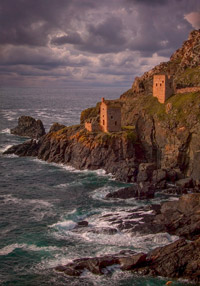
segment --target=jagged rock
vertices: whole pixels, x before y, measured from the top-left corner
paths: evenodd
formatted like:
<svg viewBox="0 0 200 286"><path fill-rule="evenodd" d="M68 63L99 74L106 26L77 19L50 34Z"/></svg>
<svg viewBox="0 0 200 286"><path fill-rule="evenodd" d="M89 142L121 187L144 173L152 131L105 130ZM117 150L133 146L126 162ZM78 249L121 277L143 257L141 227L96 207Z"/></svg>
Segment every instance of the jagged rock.
<svg viewBox="0 0 200 286"><path fill-rule="evenodd" d="M153 250L148 257L150 265L149 271L148 271L150 275L160 275L165 277L180 278L178 277L189 279L200 283L200 273L199 269L200 257L200 237L192 242L187 242L183 239L179 239L179 240L169 245Z"/></svg>
<svg viewBox="0 0 200 286"><path fill-rule="evenodd" d="M132 139L127 137L126 134L121 133L117 133L111 136L107 136L107 134L101 133L94 133L88 134L84 127L80 125L78 126L73 126L64 128L56 132L48 132L45 136L41 137L37 144L35 142L35 150L32 149L33 146L29 144L31 147L29 151L29 156L36 156L40 159L50 162L69 164L78 169L89 169L93 170L100 169L104 169L107 173L111 173L115 175L117 179L124 181L131 181L135 175L132 170L137 167L141 157L140 148ZM14 149L8 149L7 154L12 151L19 156L26 156L26 151L25 153L21 144ZM24 149L27 149L28 145L25 143Z"/></svg>
<svg viewBox="0 0 200 286"><path fill-rule="evenodd" d="M187 188L192 188L194 187L194 183L192 178L184 178L186 179L181 179L177 181L176 180L176 185L182 188L182 189Z"/></svg>
<svg viewBox="0 0 200 286"><path fill-rule="evenodd" d="M157 189L164 189L166 186L167 173L166 170L160 169L156 170L153 171L152 179L152 183L155 184Z"/></svg>
<svg viewBox="0 0 200 286"><path fill-rule="evenodd" d="M55 132L60 130L66 127L65 125L57 123L53 123L53 124L50 128L49 132Z"/></svg>
<svg viewBox="0 0 200 286"><path fill-rule="evenodd" d="M146 259L147 255L143 253L141 253L137 254L131 255L127 257L123 257L119 258L120 269L124 271L127 270L131 270L137 267L138 268L143 266L146 265Z"/></svg>
<svg viewBox="0 0 200 286"><path fill-rule="evenodd" d="M123 188L118 190L118 191L113 192L106 195L106 199L113 198L126 199L133 198L142 199L146 199L153 198L154 196L155 189L154 186L147 182L139 183L141 184L136 184L130 187Z"/></svg>
<svg viewBox="0 0 200 286"><path fill-rule="evenodd" d="M167 232L189 239L193 239L200 235L200 194L188 194L184 195L177 201L167 202L162 205L161 210L161 214L159 214L155 217L154 222L156 224L165 226Z"/></svg>
<svg viewBox="0 0 200 286"><path fill-rule="evenodd" d="M156 168L156 167L155 163L141 163L139 166L139 171L137 177L137 182L140 182L151 181L153 172Z"/></svg>
<svg viewBox="0 0 200 286"><path fill-rule="evenodd" d="M94 274L101 275L108 272L107 266L117 265L122 271L128 270L145 275L161 276L165 277L190 279L191 281L200 282L200 274L199 270L200 256L200 238L198 238L192 242L188 242L184 239L180 239L166 246L157 248L147 254L143 253L133 254L130 250L130 254L126 251L125 255L121 254L116 254L92 258L85 258L77 259L70 263L64 266L57 266L55 270L66 274L70 276L80 276L86 269Z"/></svg>
<svg viewBox="0 0 200 286"><path fill-rule="evenodd" d="M29 116L20 116L18 120L18 126L12 129L11 128L11 133L16 135L29 137L34 139L38 139L39 138L45 134L45 130L43 124L41 120L36 120L33 118Z"/></svg>
<svg viewBox="0 0 200 286"><path fill-rule="evenodd" d="M27 141L24 143L17 145L15 145L6 150L3 154L15 154L19 156L33 156L33 157L37 156L38 152L39 146L37 142L37 141L32 139L32 140Z"/></svg>

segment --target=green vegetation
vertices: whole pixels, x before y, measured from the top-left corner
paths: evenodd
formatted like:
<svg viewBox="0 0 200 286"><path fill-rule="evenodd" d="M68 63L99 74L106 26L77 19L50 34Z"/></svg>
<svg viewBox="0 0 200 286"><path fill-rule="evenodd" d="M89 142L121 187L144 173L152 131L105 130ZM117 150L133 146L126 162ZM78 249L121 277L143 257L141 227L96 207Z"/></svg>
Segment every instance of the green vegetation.
<svg viewBox="0 0 200 286"><path fill-rule="evenodd" d="M81 112L80 120L81 124L85 122L88 119L93 117L97 117L99 114L100 107L100 103L97 103L96 107L92 107L84 110Z"/></svg>
<svg viewBox="0 0 200 286"><path fill-rule="evenodd" d="M200 82L200 67L198 66L194 68L189 68L189 67L180 74L177 74L175 78L175 82L176 82L178 86L182 87L193 86L198 86Z"/></svg>
<svg viewBox="0 0 200 286"><path fill-rule="evenodd" d="M134 97L135 94L132 89L130 89L128 90L121 95L120 97L121 99L126 98L126 99Z"/></svg>

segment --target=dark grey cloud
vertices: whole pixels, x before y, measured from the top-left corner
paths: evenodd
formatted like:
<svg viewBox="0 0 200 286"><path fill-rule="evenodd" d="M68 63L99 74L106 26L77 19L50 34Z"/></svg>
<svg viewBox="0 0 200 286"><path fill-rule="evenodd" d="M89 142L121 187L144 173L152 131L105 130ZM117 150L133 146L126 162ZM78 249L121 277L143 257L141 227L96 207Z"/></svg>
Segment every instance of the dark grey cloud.
<svg viewBox="0 0 200 286"><path fill-rule="evenodd" d="M124 83L133 80L134 75L139 75L161 61L167 60L172 53L187 39L188 34L193 28L199 26L198 12L200 8L200 2L196 0L111 0L92 0L0 0L0 70L5 71L3 82L9 81L13 77L24 82L22 77L37 78L37 83L41 77L46 77L46 83L53 77L65 81L65 74L71 78L71 82L89 82L106 84L110 81Z"/></svg>
<svg viewBox="0 0 200 286"><path fill-rule="evenodd" d="M0 44L28 45L43 46L47 44L48 38L48 34L53 31L53 30L62 26L63 12L63 7L67 9L71 1L59 0L60 1L52 0L45 1L43 0L19 0L15 1L11 0L0 0Z"/></svg>
<svg viewBox="0 0 200 286"><path fill-rule="evenodd" d="M159 5L164 5L168 3L170 1L168 0L127 0L127 2L133 4L137 3L141 5L141 4L143 5L147 5L151 6L153 5L157 5L161 6Z"/></svg>
<svg viewBox="0 0 200 286"><path fill-rule="evenodd" d="M80 50L95 53L103 53L118 52L123 50L124 48L124 44L126 43L126 39L123 34L124 27L123 26L122 20L116 17L112 17L108 18L103 22L97 25L91 25L93 24L88 25L87 30L89 34L89 35L85 40L80 46Z"/></svg>

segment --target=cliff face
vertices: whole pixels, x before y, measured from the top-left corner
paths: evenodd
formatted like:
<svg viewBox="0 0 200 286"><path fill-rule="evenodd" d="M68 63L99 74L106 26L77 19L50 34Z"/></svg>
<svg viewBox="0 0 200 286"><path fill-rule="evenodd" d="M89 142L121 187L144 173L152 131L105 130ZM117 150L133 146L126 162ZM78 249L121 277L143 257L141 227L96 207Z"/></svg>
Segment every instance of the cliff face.
<svg viewBox="0 0 200 286"><path fill-rule="evenodd" d="M94 170L103 168L106 172L114 174L117 179L124 181L132 181L134 173L137 169L140 162L144 160L142 151L133 132L127 131L109 134L102 133L93 133L87 132L81 125L79 126L66 127L56 132L50 132L45 135L37 142L33 140L10 148L6 153L14 153L20 156L35 156L45 161L58 163L69 164L74 167L81 170L86 169Z"/></svg>
<svg viewBox="0 0 200 286"><path fill-rule="evenodd" d="M156 99L152 97L152 85L153 75L161 73L166 73L174 76L175 87L196 86L200 86L200 29L190 33L188 40L183 43L182 47L175 52L171 57L169 62L162 63L145 73L140 78L136 78L133 84L132 89L123 94L120 99L123 103L122 117L123 125L136 125L137 134L145 155L147 161L156 163L158 168L178 168L185 175L194 177L196 179L200 179L200 171L198 171L198 165L200 162L199 152L200 126L199 116L200 96L200 91L195 92L176 94L167 100L166 104L160 104Z"/></svg>
<svg viewBox="0 0 200 286"><path fill-rule="evenodd" d="M92 170L102 168L115 175L117 179L125 181L135 181L139 178L144 181L144 177L150 181L152 177L147 174L145 176L142 163L147 164L145 168L149 169L152 176L153 169L176 170L176 172L185 176L192 176L195 180L200 180L200 91L180 94L175 94L163 104L159 103L157 99L152 96L152 79L154 74L163 73L168 73L174 76L176 85L179 86L200 86L200 29L191 33L188 40L184 42L182 47L175 52L167 63L162 63L135 80L132 89L126 92L118 99L122 105L122 126L126 126L126 131L114 133L95 133L87 132L82 126L63 128L57 132L53 129L47 134L40 139L38 143L34 141L19 146L9 151L21 156L38 156L38 158L52 162L62 163L71 165L78 169L90 169ZM97 118L99 113L99 103L95 107L84 110L81 115L81 124L87 119L94 117Z"/></svg>
<svg viewBox="0 0 200 286"><path fill-rule="evenodd" d="M144 73L141 77L137 77L134 82L132 87L132 91L136 93L143 93L151 95L152 93L152 85L153 75L163 73L173 75L174 79L175 87L196 86L200 86L200 64L199 66L200 60L200 30L195 30L190 33L188 40L183 43L182 47L173 54L168 62L161 63L153 68L153 69L149 71ZM125 96L127 95L122 95L122 99Z"/></svg>

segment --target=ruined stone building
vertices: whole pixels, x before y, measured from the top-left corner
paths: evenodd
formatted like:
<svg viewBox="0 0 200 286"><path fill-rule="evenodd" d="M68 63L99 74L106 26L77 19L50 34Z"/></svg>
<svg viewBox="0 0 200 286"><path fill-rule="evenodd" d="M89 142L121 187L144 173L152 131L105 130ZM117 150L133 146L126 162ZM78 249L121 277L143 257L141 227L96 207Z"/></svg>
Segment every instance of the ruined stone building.
<svg viewBox="0 0 200 286"><path fill-rule="evenodd" d="M158 101L161 103L165 103L166 100L170 97L171 97L174 92L173 87L173 78L172 76L168 76L163 74L164 75L154 75L153 82L153 96L158 98Z"/></svg>
<svg viewBox="0 0 200 286"><path fill-rule="evenodd" d="M85 124L85 128L90 132L96 132L100 131L100 127L98 122L94 119L90 119L86 121Z"/></svg>
<svg viewBox="0 0 200 286"><path fill-rule="evenodd" d="M101 102L100 109L100 127L103 132L116 132L121 130L121 103L110 100L105 100L103 97Z"/></svg>

